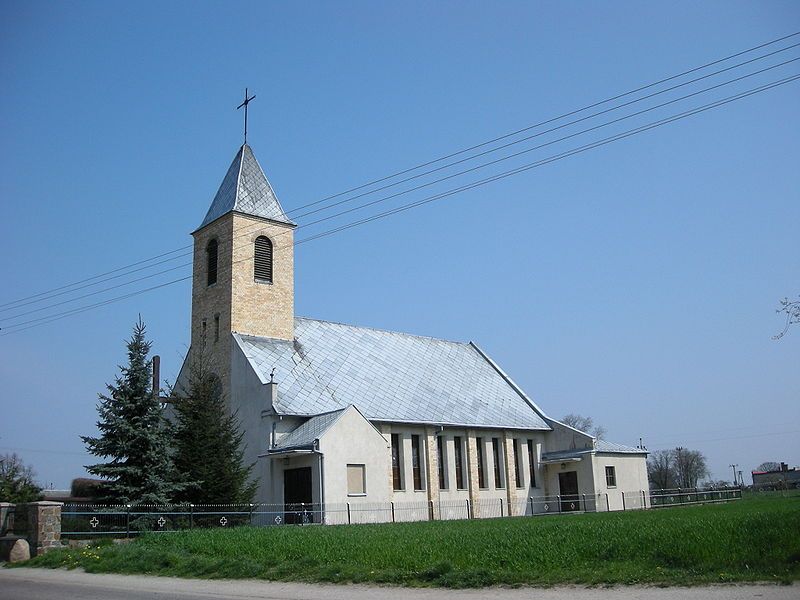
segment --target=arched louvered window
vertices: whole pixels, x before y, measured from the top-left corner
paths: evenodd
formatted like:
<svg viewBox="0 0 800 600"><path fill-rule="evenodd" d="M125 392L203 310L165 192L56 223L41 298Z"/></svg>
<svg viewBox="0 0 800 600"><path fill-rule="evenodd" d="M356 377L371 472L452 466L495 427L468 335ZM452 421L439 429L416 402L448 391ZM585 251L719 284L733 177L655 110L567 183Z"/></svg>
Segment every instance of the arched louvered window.
<svg viewBox="0 0 800 600"><path fill-rule="evenodd" d="M218 259L218 243L216 239L211 239L206 247L207 257L207 285L211 285L217 283Z"/></svg>
<svg viewBox="0 0 800 600"><path fill-rule="evenodd" d="M255 241L254 272L254 277L256 281L272 283L273 279L273 246L271 240L265 236L259 236Z"/></svg>

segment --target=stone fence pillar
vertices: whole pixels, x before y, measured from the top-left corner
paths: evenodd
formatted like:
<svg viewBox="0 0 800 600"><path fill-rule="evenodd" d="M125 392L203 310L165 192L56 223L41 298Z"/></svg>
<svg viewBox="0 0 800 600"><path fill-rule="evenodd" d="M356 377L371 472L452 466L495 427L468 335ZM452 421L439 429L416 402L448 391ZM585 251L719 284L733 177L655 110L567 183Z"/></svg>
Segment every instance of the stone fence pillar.
<svg viewBox="0 0 800 600"><path fill-rule="evenodd" d="M10 532L13 532L14 528L14 521L15 503L0 502L0 536L3 536Z"/></svg>
<svg viewBox="0 0 800 600"><path fill-rule="evenodd" d="M61 513L63 502L39 501L16 505L14 528L14 533L25 536L29 543L32 556L45 553L50 550L61 547Z"/></svg>

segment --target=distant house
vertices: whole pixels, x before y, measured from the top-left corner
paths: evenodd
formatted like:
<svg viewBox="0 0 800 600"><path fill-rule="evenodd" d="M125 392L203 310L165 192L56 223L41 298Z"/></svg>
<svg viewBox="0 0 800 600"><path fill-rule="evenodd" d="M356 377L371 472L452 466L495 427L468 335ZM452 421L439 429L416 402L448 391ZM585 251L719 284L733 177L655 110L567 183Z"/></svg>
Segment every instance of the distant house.
<svg viewBox="0 0 800 600"><path fill-rule="evenodd" d="M479 345L464 343L299 317L294 314L294 223L288 218L248 144L241 146L194 238L191 347L178 381L185 381L192 355L202 350L244 432L247 464L255 461L259 502L283 504L378 504L421 502L433 511L445 505L474 507L496 501L507 515L534 511L532 497L559 497L558 510L582 510L588 498L603 497L601 510L623 509L622 493L647 491L646 450L602 441L550 418Z"/></svg>
<svg viewBox="0 0 800 600"><path fill-rule="evenodd" d="M770 471L751 471L753 486L757 489L777 489L800 488L800 470L796 467L790 469L787 463L782 462L779 469Z"/></svg>

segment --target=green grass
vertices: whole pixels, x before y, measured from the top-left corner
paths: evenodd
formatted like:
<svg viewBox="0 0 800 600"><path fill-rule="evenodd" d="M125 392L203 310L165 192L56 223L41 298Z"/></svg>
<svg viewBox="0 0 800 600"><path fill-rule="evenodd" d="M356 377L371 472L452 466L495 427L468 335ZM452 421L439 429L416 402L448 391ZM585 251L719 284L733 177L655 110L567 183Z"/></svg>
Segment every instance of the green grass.
<svg viewBox="0 0 800 600"><path fill-rule="evenodd" d="M746 500L724 505L695 506L648 511L525 518L375 525L250 528L197 530L168 534L151 534L129 544L92 546L88 548L55 551L29 561L24 566L84 568L87 572L144 573L172 576L214 578L259 578L277 580L378 583L417 586L478 587L491 585L614 584L688 585L715 582L770 581L786 583L800 579L800 497Z"/></svg>

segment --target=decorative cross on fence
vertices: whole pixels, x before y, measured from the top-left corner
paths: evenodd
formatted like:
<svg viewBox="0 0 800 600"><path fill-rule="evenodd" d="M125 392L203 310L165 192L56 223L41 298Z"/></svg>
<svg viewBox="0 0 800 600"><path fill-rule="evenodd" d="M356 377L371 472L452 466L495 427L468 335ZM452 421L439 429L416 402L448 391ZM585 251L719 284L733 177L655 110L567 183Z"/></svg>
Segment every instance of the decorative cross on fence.
<svg viewBox="0 0 800 600"><path fill-rule="evenodd" d="M98 518L95 516L89 521L92 527L92 528L96 528L98 526L99 522Z"/></svg>
<svg viewBox="0 0 800 600"><path fill-rule="evenodd" d="M166 522L166 520L162 515L157 521L159 528L160 526L162 529Z"/></svg>
<svg viewBox="0 0 800 600"><path fill-rule="evenodd" d="M220 521L221 526L225 527L228 521L226 517L224 515L222 518L221 516L219 523Z"/></svg>

